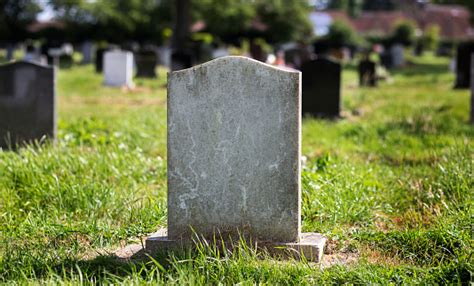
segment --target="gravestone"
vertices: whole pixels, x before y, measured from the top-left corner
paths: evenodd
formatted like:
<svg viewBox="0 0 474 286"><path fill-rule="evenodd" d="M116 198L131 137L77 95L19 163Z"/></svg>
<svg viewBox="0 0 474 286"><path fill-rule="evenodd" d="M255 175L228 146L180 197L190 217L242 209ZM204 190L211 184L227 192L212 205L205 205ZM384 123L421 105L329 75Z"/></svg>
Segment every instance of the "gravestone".
<svg viewBox="0 0 474 286"><path fill-rule="evenodd" d="M153 252L174 247L192 239L193 233L208 239L216 235L224 238L241 236L250 237L275 251L288 248L300 251L311 260L318 261L321 257L325 239L316 233L301 234L301 207L300 172L301 140L301 96L300 91L301 73L276 68L245 57L223 57L193 68L170 73L168 83L168 228L147 239L146 250Z"/></svg>
<svg viewBox="0 0 474 286"><path fill-rule="evenodd" d="M90 41L84 41L81 46L82 60L82 64L90 64L92 61L93 56L94 44Z"/></svg>
<svg viewBox="0 0 474 286"><path fill-rule="evenodd" d="M470 116L470 120L471 124L474 124L474 53L471 53L471 103Z"/></svg>
<svg viewBox="0 0 474 286"><path fill-rule="evenodd" d="M399 44L395 44L390 48L390 52L392 56L392 62L394 67L399 68L397 67L401 67L405 64L404 49L403 45Z"/></svg>
<svg viewBox="0 0 474 286"><path fill-rule="evenodd" d="M456 77L455 88L466 88L466 89L470 87L471 70L470 63L470 58L472 53L474 53L474 41L460 43L457 49L456 62Z"/></svg>
<svg viewBox="0 0 474 286"><path fill-rule="evenodd" d="M392 69L393 67L393 61L391 53L387 51L384 51L384 52L380 54L380 61L381 65L387 69Z"/></svg>
<svg viewBox="0 0 474 286"><path fill-rule="evenodd" d="M156 68L158 61L158 56L156 52L156 51L150 49L148 50L143 50L137 53L136 54L136 66L137 70L136 75L137 78L156 78L157 76L156 72Z"/></svg>
<svg viewBox="0 0 474 286"><path fill-rule="evenodd" d="M22 144L36 140L40 140L45 136L51 139L55 139L56 131L55 102L55 83L54 68L35 64L30 62L15 62L4 65L0 65L0 148L15 148Z"/></svg>
<svg viewBox="0 0 474 286"><path fill-rule="evenodd" d="M108 49L104 48L100 48L96 50L95 59L95 67L96 73L102 73L103 69L103 58L106 51L108 51Z"/></svg>
<svg viewBox="0 0 474 286"><path fill-rule="evenodd" d="M325 57L319 57L319 58L303 63L302 69L303 79L303 88L302 108L303 114L305 114L317 117L325 117L332 118L339 117L340 113L340 97L341 75L341 65L337 62Z"/></svg>
<svg viewBox="0 0 474 286"><path fill-rule="evenodd" d="M360 62L358 67L359 81L359 85L362 86L366 86L375 87L377 84L376 67L376 63L370 60L366 59Z"/></svg>
<svg viewBox="0 0 474 286"><path fill-rule="evenodd" d="M117 50L113 50L105 53L104 56L104 85L109 86L116 87L125 86L129 87L133 87L133 54L129 52Z"/></svg>

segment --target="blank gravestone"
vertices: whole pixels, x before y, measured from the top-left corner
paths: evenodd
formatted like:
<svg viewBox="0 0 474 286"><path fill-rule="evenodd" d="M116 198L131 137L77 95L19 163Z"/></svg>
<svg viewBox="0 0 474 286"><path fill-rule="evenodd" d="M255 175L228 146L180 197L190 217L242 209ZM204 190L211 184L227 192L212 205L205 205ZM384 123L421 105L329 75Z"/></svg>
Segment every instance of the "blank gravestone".
<svg viewBox="0 0 474 286"><path fill-rule="evenodd" d="M323 117L334 118L340 116L340 96L341 74L341 65L333 60L323 57L303 63L302 69L303 77L303 103L302 108L303 114L306 114L317 117Z"/></svg>
<svg viewBox="0 0 474 286"><path fill-rule="evenodd" d="M45 138L54 139L56 134L55 100L55 89L54 68L43 66L28 62L16 62L0 66L0 148L15 148L22 144Z"/></svg>
<svg viewBox="0 0 474 286"><path fill-rule="evenodd" d="M456 77L455 88L466 89L470 87L471 69L470 63L471 55L474 51L474 41L460 43L457 49L456 62Z"/></svg>
<svg viewBox="0 0 474 286"><path fill-rule="evenodd" d="M104 85L114 87L119 87L124 86L129 87L133 87L133 53L124 51L116 50L105 52L104 57Z"/></svg>
<svg viewBox="0 0 474 286"><path fill-rule="evenodd" d="M365 59L367 60L362 60L359 64L358 68L359 80L359 85L362 86L367 86L374 87L377 85L376 70L376 63L372 61Z"/></svg>
<svg viewBox="0 0 474 286"><path fill-rule="evenodd" d="M158 57L156 51L150 49L148 50L143 50L137 53L136 54L136 65L137 69L136 76L138 78L156 78L157 76L156 72L156 68L158 61Z"/></svg>
<svg viewBox="0 0 474 286"><path fill-rule="evenodd" d="M240 235L254 239L274 250L289 248L303 252L308 259L318 261L321 257L325 239L318 234L313 233L301 234L300 150L301 146L301 116L300 73L276 68L245 57L223 57L193 68L170 73L168 83L168 228L147 239L146 250L153 252L179 245L191 239L194 233L202 237L210 238L214 236L235 237Z"/></svg>

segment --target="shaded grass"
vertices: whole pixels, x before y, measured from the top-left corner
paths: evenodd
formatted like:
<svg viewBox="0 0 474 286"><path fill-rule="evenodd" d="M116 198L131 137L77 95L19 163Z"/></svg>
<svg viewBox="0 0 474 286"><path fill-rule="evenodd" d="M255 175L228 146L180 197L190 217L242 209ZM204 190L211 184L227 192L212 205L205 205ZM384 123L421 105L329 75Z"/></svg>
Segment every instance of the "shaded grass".
<svg viewBox="0 0 474 286"><path fill-rule="evenodd" d="M135 92L101 87L102 78L89 65L58 72L59 113L59 138L56 145L32 146L16 152L0 152L0 282L15 284L38 283L99 284L289 284L293 285L336 284L454 284L469 281L472 270L472 196L473 128L467 124L469 95L467 91L452 90L453 75L447 72L447 61L429 56L414 60L414 67L393 72L394 83L383 83L377 89L357 88L357 76L352 68L344 72L343 102L346 118L338 121L305 119L303 123L303 154L309 158L302 175L302 209L303 231L321 231L329 238L330 253L356 253L360 260L348 265L335 265L325 268L296 261L282 262L258 255L245 246L237 254L219 253L210 245L192 253L163 254L150 262L124 263L103 252L131 242L139 242L140 238L166 224L166 96L164 70L160 70L160 79L139 81Z"/></svg>

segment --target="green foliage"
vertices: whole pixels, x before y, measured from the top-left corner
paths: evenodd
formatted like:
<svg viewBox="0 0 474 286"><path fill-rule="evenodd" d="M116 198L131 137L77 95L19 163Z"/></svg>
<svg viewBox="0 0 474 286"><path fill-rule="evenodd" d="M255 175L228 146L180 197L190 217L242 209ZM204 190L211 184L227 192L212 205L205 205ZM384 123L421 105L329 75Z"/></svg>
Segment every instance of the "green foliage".
<svg viewBox="0 0 474 286"><path fill-rule="evenodd" d="M361 42L355 30L350 26L344 22L336 20L330 27L329 31L325 38L330 45L338 47L355 45Z"/></svg>
<svg viewBox="0 0 474 286"><path fill-rule="evenodd" d="M425 29L422 39L423 46L429 50L434 50L438 47L440 39L440 27L436 25L431 25Z"/></svg>
<svg viewBox="0 0 474 286"><path fill-rule="evenodd" d="M264 38L271 43L281 43L291 41L307 39L312 33L312 28L308 18L308 15L310 8L308 1L302 0L289 1L281 0L255 0L258 18L268 27L268 30L264 32Z"/></svg>
<svg viewBox="0 0 474 286"><path fill-rule="evenodd" d="M331 0L328 7L330 9L344 10L348 12L348 14L354 17L357 17L360 13L362 9L363 4L363 0Z"/></svg>
<svg viewBox="0 0 474 286"><path fill-rule="evenodd" d="M398 23L397 24L391 38L393 43L400 43L407 46L411 45L414 43L416 36L416 26L413 22L409 21L402 21Z"/></svg>
<svg viewBox="0 0 474 286"><path fill-rule="evenodd" d="M27 36L26 26L36 19L37 14L42 10L37 0L0 0L0 42L14 42L22 40Z"/></svg>
<svg viewBox="0 0 474 286"><path fill-rule="evenodd" d="M110 41L121 42L133 40L142 41L159 42L163 40L162 35L162 30L167 27L171 26L172 8L171 10L172 1L168 0L159 1L149 0L134 0L104 1L70 0L49 0L57 14L57 18L63 20L69 24L70 32L76 34L76 38L87 38L106 39Z"/></svg>
<svg viewBox="0 0 474 286"><path fill-rule="evenodd" d="M244 31L250 28L250 25L256 14L255 6L251 1L243 0L239 1L229 0L204 0L200 1L195 1L194 6L197 19L201 19L206 23L207 29L210 33L220 37L226 38L232 35L236 36L240 35Z"/></svg>

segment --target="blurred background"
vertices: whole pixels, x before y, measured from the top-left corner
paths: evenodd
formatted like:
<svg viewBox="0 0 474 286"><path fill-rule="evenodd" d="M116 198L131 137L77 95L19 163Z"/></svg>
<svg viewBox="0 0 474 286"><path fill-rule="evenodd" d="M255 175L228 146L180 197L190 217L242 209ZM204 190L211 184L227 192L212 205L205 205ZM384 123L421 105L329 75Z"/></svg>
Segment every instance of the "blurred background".
<svg viewBox="0 0 474 286"><path fill-rule="evenodd" d="M56 57L62 67L68 67L73 64L95 62L97 71L101 70L102 53L109 49L121 49L136 52L153 50L159 58L159 63L175 70L201 63L220 56L231 55L245 55L271 64L284 65L299 69L304 61L318 54L328 54L341 61L351 60L358 52L374 52L383 67L394 68L405 63L396 61L386 55L394 45L401 45L418 56L429 50L440 56L452 57L457 44L474 36L472 12L474 8L474 0L315 0L137 0L0 0L0 62L25 57L29 60L52 63Z"/></svg>

